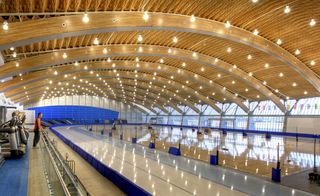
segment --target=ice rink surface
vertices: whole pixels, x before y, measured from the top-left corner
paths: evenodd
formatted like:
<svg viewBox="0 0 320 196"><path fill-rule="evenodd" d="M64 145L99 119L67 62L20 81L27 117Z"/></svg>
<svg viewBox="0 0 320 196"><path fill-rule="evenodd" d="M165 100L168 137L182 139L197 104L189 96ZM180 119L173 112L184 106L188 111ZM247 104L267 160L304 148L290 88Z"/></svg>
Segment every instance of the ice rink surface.
<svg viewBox="0 0 320 196"><path fill-rule="evenodd" d="M65 137L89 153L109 167L115 170L145 190L154 195L248 195L312 195L308 193L290 188L271 182L267 180L237 171L228 169L222 167L212 166L205 162L192 159L182 156L175 156L163 151L151 149L139 144L135 144L114 138L111 138L90 132L81 126L66 126L53 128Z"/></svg>

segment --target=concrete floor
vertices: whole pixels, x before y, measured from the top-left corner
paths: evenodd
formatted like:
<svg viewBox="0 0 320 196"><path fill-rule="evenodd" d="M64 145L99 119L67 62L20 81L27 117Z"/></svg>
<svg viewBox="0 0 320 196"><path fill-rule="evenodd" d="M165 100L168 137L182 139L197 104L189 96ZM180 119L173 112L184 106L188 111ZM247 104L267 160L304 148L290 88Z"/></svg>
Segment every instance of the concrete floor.
<svg viewBox="0 0 320 196"><path fill-rule="evenodd" d="M43 148L44 147L42 141L41 139L38 145L41 147L36 148L30 147L29 154L29 165L28 186L28 196L45 196L50 195L46 178L44 174L44 166L42 160L41 148ZM32 133L31 132L28 142L30 146L32 143L34 134Z"/></svg>

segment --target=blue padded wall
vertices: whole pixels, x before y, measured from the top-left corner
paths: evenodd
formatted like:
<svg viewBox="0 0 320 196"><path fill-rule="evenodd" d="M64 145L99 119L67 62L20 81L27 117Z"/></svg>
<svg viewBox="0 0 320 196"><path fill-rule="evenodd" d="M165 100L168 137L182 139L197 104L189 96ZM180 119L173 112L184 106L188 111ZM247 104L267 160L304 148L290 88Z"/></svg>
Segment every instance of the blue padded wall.
<svg viewBox="0 0 320 196"><path fill-rule="evenodd" d="M40 112L44 113L43 114L43 120L47 120L54 119L58 120L65 119L73 120L82 123L104 123L106 119L107 120L113 120L118 119L118 117L119 113L115 111L107 109L87 106L62 105L58 105L60 106L48 106L29 108L29 110L35 110L35 115L36 115Z"/></svg>

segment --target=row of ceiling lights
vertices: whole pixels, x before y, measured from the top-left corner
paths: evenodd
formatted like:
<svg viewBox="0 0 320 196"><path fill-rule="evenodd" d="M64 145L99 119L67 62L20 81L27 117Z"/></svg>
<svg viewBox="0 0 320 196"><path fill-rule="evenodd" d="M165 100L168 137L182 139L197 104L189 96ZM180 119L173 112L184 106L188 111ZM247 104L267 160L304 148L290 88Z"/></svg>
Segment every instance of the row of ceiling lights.
<svg viewBox="0 0 320 196"><path fill-rule="evenodd" d="M83 22L89 22L89 19L87 14L85 14L83 18ZM149 17L147 12L145 12L144 15L144 19L147 20L148 20ZM314 26L315 24L315 22L313 18L311 22L310 21L310 26ZM173 37L173 42L176 43L177 43L178 40L177 37ZM231 24L230 23L228 20L225 27L229 28ZM97 38L94 40L94 44L99 44L99 40ZM138 36L138 41L142 41L143 39L141 35ZM195 17L193 16L191 16L191 22L193 22L195 21ZM300 54L300 50L296 50L295 54L297 55ZM67 58L67 54L65 52L63 55L63 58ZM276 42L279 44L283 43L282 42L280 39ZM253 58L252 57L251 55L247 55L249 56L247 57L249 60ZM254 31L254 34L258 34L258 30ZM230 52L231 52L231 48L228 48L227 51ZM315 63L314 61L310 61L312 62L310 63L314 65ZM283 74L281 73L279 74L281 78ZM17 62L16 67L19 67L19 65ZM204 68L201 68L201 71L204 71ZM293 83L293 86L296 86L296 83ZM16 55L15 51L13 55L16 56ZM12 50L14 50L14 48L9 48ZM104 53L106 52L104 48ZM9 24L5 24L3 25L7 25ZM286 9L288 9L287 6ZM307 92L303 93L306 94L306 93ZM194 52L193 55L195 54ZM250 73L249 74L250 76ZM251 74L252 76L252 73Z"/></svg>

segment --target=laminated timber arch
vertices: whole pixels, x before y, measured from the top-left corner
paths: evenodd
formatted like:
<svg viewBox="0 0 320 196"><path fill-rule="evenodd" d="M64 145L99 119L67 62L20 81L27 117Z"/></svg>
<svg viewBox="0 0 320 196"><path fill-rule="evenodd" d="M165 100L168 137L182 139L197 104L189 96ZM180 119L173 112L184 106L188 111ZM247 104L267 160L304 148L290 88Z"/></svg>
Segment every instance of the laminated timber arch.
<svg viewBox="0 0 320 196"><path fill-rule="evenodd" d="M125 103L132 106L137 107L137 106L131 103L134 103L140 106L142 106L142 105L146 108L155 114L159 113L150 106L151 105L145 104L143 105L143 102L139 99L137 99L133 100L133 99L129 97L125 99L129 100L126 102ZM38 92L39 93L35 93L28 99L27 99L24 97L19 97L16 101L22 104L26 104L31 103L38 101L39 101L39 95L40 97L42 93ZM123 99L119 98L120 97L114 98L111 97L108 99L123 102ZM136 109L138 109L143 112L147 114L149 114L149 112L148 112L141 107L140 107ZM85 93L85 91L80 91L80 93ZM160 107L159 109L162 111L162 109ZM166 112L163 111L165 114ZM81 97L81 94L80 95Z"/></svg>
<svg viewBox="0 0 320 196"><path fill-rule="evenodd" d="M66 63L70 63L76 61L117 56L154 56L174 58L181 60L197 62L209 67L216 68L235 77L245 83L256 89L276 104L283 113L286 109L286 108L279 98L258 80L247 73L226 62L220 60L216 63L216 58L198 53L194 57L192 51L175 48L169 54L168 52L170 48L166 47L150 45L113 45L108 47L108 53L104 55L103 50L106 47L100 46L94 46L83 48L68 50L67 54L68 58L66 59L62 58L64 51L54 52L24 59L18 62L10 62L0 67L0 72L2 72L2 78L11 76L54 65ZM19 63L19 68L16 67L16 63ZM138 51L140 47L144 51Z"/></svg>
<svg viewBox="0 0 320 196"><path fill-rule="evenodd" d="M180 87L184 84L182 84L177 81L173 81L169 80L171 82L167 82L167 78L164 78L159 76L155 76L151 74L144 73L139 75L144 79L142 79L138 77L136 77L134 72L119 71L116 73L121 73L119 77L120 79L124 78L134 80L134 79L141 80L149 82L150 81L160 87L166 85L164 86L172 87L175 89L179 89L180 92L184 92L184 94L191 95L196 98L209 105L220 114L221 110L215 103L215 102L209 99L203 95L199 93L194 91L195 90L191 88L186 86L183 88ZM81 71L85 73L83 73L75 75L78 79L79 78L86 80L94 78L98 81L100 81L95 77L91 77L94 75L86 72L87 71ZM106 78L111 78L115 79L116 77L114 73L105 73L108 75L104 75L100 71L99 76L104 80L106 80ZM65 79L64 76L58 76L54 78L55 80L52 79L53 83L56 82L63 81L61 80L68 81L73 81L73 79L69 77L69 79ZM18 94L24 91L25 91L25 89L21 87L20 92L17 90L11 92L10 91L5 93L10 99L12 96L12 92L15 94ZM43 84L49 84L49 80L45 81L47 82L42 81L38 81L37 84L43 88ZM194 106L191 107L192 104L186 103L189 107L197 112L199 112L198 108L196 110ZM26 88L34 88L34 85L30 84L29 85L25 85ZM174 92L173 92L173 96L175 97L179 94ZM154 81L153 78L157 78ZM187 101L181 101L185 103Z"/></svg>
<svg viewBox="0 0 320 196"><path fill-rule="evenodd" d="M114 12L94 13L89 13L90 23L86 24L82 23L82 15L65 16L49 18L42 20L37 20L20 23L16 23L10 24L10 31L6 32L2 30L0 32L0 50L15 46L20 46L36 42L65 37L106 32L148 30L168 30L180 32L190 32L210 36L215 36L252 47L264 52L276 58L297 72L320 92L320 80L314 72L292 54L274 43L260 36L256 36L250 32L243 29L232 26L226 30L224 23L205 19L197 18L194 22L190 21L190 17L182 15L163 13L149 13L149 19L145 22L142 12ZM285 109L281 104L271 99L283 112ZM46 30L39 31L36 27L41 27ZM15 40L13 43L11 40Z"/></svg>
<svg viewBox="0 0 320 196"><path fill-rule="evenodd" d="M177 111L177 112L181 114L184 112L179 108L177 107L178 103L174 98L170 101L168 101L161 97L153 91L151 90L145 91L148 89L144 88L146 89L137 88L137 90L135 90L133 86L123 83L124 89L127 94L128 92L131 97L135 91L136 97L138 97L140 101L144 99L149 100L156 100L160 103L158 104L154 104L166 113L170 113L163 107L161 106L166 105L167 105L171 107ZM29 91L28 96L32 96L36 95L36 96L40 97L43 92L43 90L39 90L38 88L31 91ZM25 94L19 93L12 96L12 100L17 100L21 101L21 99L25 98ZM121 95L121 89L119 88L112 88L117 95ZM102 84L101 86L96 85L97 87L102 89L103 88ZM144 101L147 103L152 103L149 101ZM89 86L82 86L85 87L91 87ZM144 95L147 95L145 99Z"/></svg>
<svg viewBox="0 0 320 196"><path fill-rule="evenodd" d="M22 80L18 78L11 80L0 85L0 90L4 92L27 83L32 83L32 80L36 82L41 79L44 79L53 77L53 70L57 72L62 75L67 74L73 74L78 71L83 71L85 65L88 71L92 70L98 73L100 69L113 69L128 70L132 72L136 70L140 72L155 72L163 74L168 74L168 76L173 73L177 73L179 69L176 67L161 63L151 63L147 62L139 61L139 67L132 66L138 62L128 61L113 61L109 63L105 61L100 62L84 63L79 63L78 67L70 66L63 66L52 69L34 72L29 74ZM199 74L196 79L193 79L198 83L204 87L215 90L215 92L220 93L228 99L234 102L242 109L246 112L249 111L248 107L237 97L233 94L228 91L223 89L223 87L204 77ZM185 69L178 74L177 74L178 78L183 78L184 80L188 80L194 77L194 73ZM157 69L158 66L163 66L163 69ZM113 65L117 65L114 68Z"/></svg>
<svg viewBox="0 0 320 196"><path fill-rule="evenodd" d="M30 85L23 86L27 89L21 88L16 90L12 92L8 95L11 99L15 99L15 97L20 96L21 96L26 89L30 90L27 92L32 92L39 89L42 89L42 92L47 90L44 89L48 86L46 85L41 84L36 86ZM175 95L177 96L173 96L172 100L174 100L174 102L179 102L182 104L184 104L193 110L197 113L199 113L200 112L198 108L197 108L191 103L187 100L183 99L182 97L177 94ZM162 87L155 85L157 84L152 84L157 88L152 88L145 92L145 93L150 92L159 93L163 94L168 97L174 94L175 93L168 89L167 90L162 92L163 91L157 90L161 88ZM145 82L141 82L141 80L138 80L139 82L140 89L144 89L147 90L148 88L148 84L150 83ZM62 78L58 78L51 80L56 83L59 81L62 81ZM81 83L73 83L73 81L68 80L70 85L74 84L78 85ZM132 84L129 84L125 82L123 82L123 85L132 86ZM114 85L116 83L114 82L110 83ZM98 82L98 80L95 81ZM178 112L180 111L178 110L177 110Z"/></svg>
<svg viewBox="0 0 320 196"><path fill-rule="evenodd" d="M49 81L47 76L46 79L40 80L38 80L34 83L28 83L6 92L5 93L6 96L14 100L15 100L15 97L21 95L25 91L30 92L32 92L39 89L43 89L44 92L46 90L45 89L48 85ZM155 88L151 88L147 91L152 92L156 94L160 93L165 95L166 97L170 97L177 102L179 102L186 105L197 113L199 113L200 112L198 108L193 105L192 103L185 99L181 97L181 96L168 88L164 91L159 90L163 87L163 84L170 86L170 84L163 83L153 82L153 86L157 87ZM133 76L126 76L125 78L121 78L122 80L127 79L121 84L125 85L130 86L132 82L133 82L135 78L139 83L139 88L136 89L148 89L149 84L149 80L145 80L142 78L137 78ZM59 82L68 82L69 86L74 84L78 85L84 83L78 83L77 80L70 79L71 77L70 76L68 80L61 75L51 78L50 80L54 83L56 84ZM114 87L116 83L116 77L111 77L109 76L108 78L104 78L103 81L109 81L106 83L110 84L113 84ZM85 80L90 80L90 82L95 82L102 85L100 79L99 81L96 77L92 78L85 78L81 78ZM179 112L182 110L176 110ZM108 80L112 80L111 82ZM93 75L88 75L91 76Z"/></svg>
<svg viewBox="0 0 320 196"><path fill-rule="evenodd" d="M135 92L132 90L128 92L131 95L125 98L128 99L129 97L131 101L134 100L138 100L143 103L145 103L144 106L146 105L152 108L153 106L158 108L163 112L167 114L170 112L162 105L167 104L170 106L172 106L165 101L161 100L156 100L160 103L155 103L148 99L144 100L144 94L138 93L136 93L135 99L130 98L134 96L132 92ZM43 91L34 91L29 94L28 93L29 99L31 99L36 97L40 98L43 93ZM19 102L20 102L26 98L25 95L22 95L22 97L21 94L19 95L13 99L14 101ZM123 95L122 97L121 89L118 89L114 91L116 95L116 97L123 98L125 97ZM80 91L80 93L86 92L84 91ZM127 90L126 87L125 89Z"/></svg>

